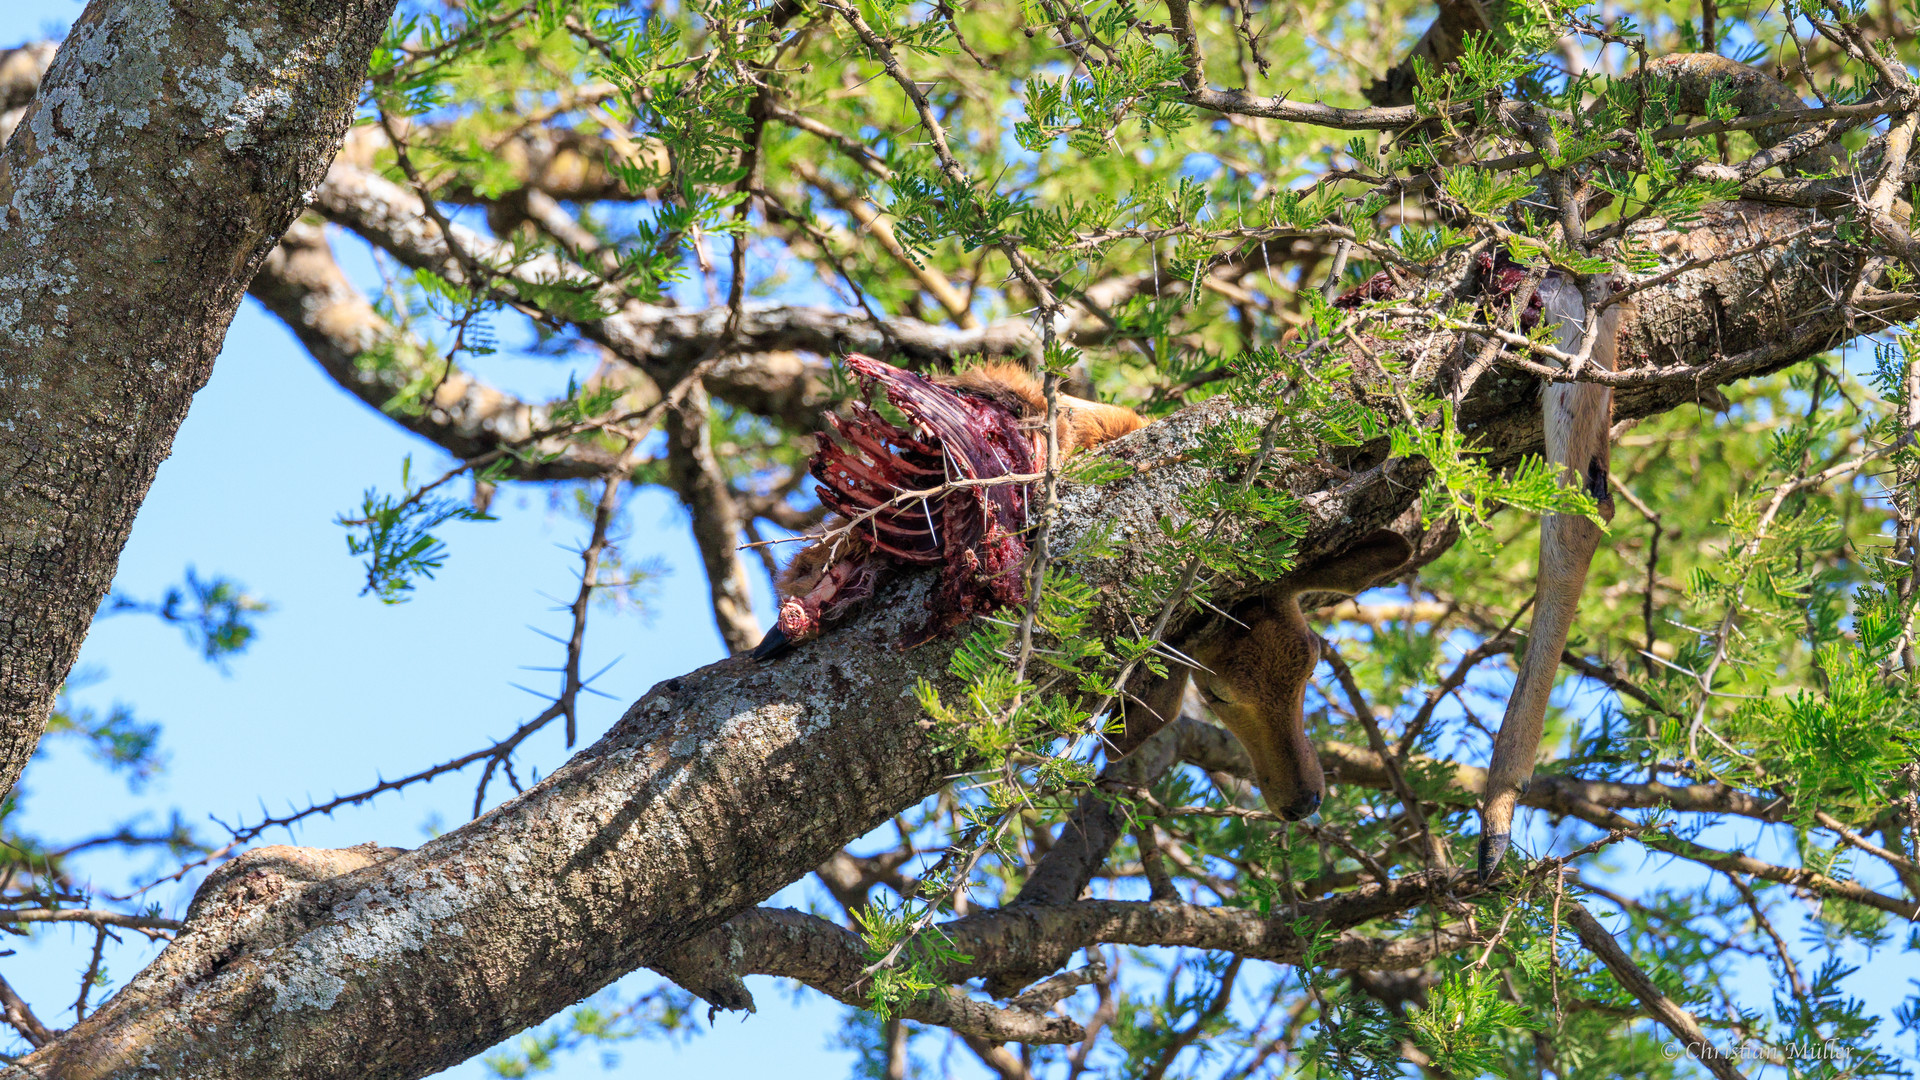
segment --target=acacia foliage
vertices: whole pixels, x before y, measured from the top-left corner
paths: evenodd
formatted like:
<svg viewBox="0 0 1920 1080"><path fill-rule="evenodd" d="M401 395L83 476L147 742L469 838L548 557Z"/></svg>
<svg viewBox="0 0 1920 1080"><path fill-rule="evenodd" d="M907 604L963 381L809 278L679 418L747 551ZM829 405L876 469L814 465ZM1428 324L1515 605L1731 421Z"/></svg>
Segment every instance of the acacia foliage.
<svg viewBox="0 0 1920 1080"><path fill-rule="evenodd" d="M819 362L803 365L798 407L724 392L720 366L777 351L743 345L748 327L801 303L835 309L917 364L960 363L973 349L914 351L902 329L1025 327L999 342L1074 387L1157 415L1225 393L1265 418L1221 425L1198 453L1219 472L1160 525L1154 570L1136 581L1133 632L1102 633L1074 561L1103 557L1103 533L1060 551L1033 608L978 627L955 655L967 695L922 698L967 778L823 871L833 919L859 931L875 965L845 1034L880 1076L930 1069L950 1050L1003 1075L1391 1075L1416 1066L1443 1074L1665 1075L1687 1068L1561 916L1571 902L1608 912L1640 968L1726 1046L1750 1039L1799 1074L1899 1075L1898 1040L1920 1036L1920 1003L1875 1016L1849 974L1861 948L1920 949L1896 913L1917 898L1912 574L1916 526L1912 339L1897 321L1912 272L1884 257L1838 285L1876 340L1728 388L1724 408L1676 410L1620 430L1613 464L1620 508L1590 583L1542 774L1582 780L1717 785L1766 808L1742 821L1621 801L1534 825L1530 869L1494 892L1417 903L1359 928L1381 940L1464 929L1472 943L1402 973L1322 966L1330 938L1306 924L1303 962L1284 966L1223 952L1090 947L1057 1001L1091 1033L1079 1046L998 1046L900 1018L968 962L941 934L945 919L1014 902L1076 808L1099 800L1125 823L1094 894L1181 899L1285 918L1298 902L1417 872L1471 848L1472 794L1453 765L1482 763L1511 677L1503 665L1531 592L1537 513L1596 510L1537 464L1486 469L1445 385L1409 363L1419 330L1473 328L1502 381L1544 342L1519 289L1504 307L1437 292L1496 253L1526 271L1648 280L1666 268L1632 225L1679 229L1747 189L1731 171L1761 149L1725 81L1697 93L1631 76L1650 56L1711 49L1779 74L1825 108L1893 104L1795 121L1846 152L1793 172L1852 171L1868 194L1831 202L1827 250L1890 251L1877 223L1910 178L1887 133L1913 117L1911 11L1819 5L1693 13L1507 4L1440 64L1418 64L1410 102L1335 115L1287 102L1353 107L1405 55L1426 12L1398 3L1138 7L1127 3L715 3L469 2L408 7L374 62L361 134L369 170L412 193L442 247L410 250L343 203L320 202L326 216L399 262L352 367L386 388L378 405L432 439L469 361L503 348L604 362L516 434L462 444L438 480L414 471L341 516L376 598L401 602L457 552L457 522L482 520L494 485L600 479L579 501L596 529L581 599L634 581L610 570L604 518L625 483L668 484L727 539L810 524L804 437L846 386ZM1339 776L1316 824L1288 827L1263 814L1229 761L1185 761L1128 785L1097 786L1091 739L1126 670L1164 662L1151 626L1288 568L1305 518L1295 497L1268 484L1284 463L1340 459L1382 445L1428 469L1420 514L1463 540L1396 588L1332 614L1340 668L1324 667L1307 704L1316 739L1390 750L1406 785ZM688 1002L671 988L587 1008L490 1059L503 1076L536 1073L564 1048L684 1029ZM672 348L637 349L618 327L670 307L700 309L699 329ZM689 472L656 432L671 410L724 451ZM716 583L737 555L701 537ZM1561 212L1570 191L1595 198L1577 228ZM1844 1059L1787 1055L1831 1043ZM1331 301L1372 280L1356 307ZM1111 479L1096 463L1069 480Z"/></svg>
<svg viewBox="0 0 1920 1080"><path fill-rule="evenodd" d="M1478 761L1506 679L1480 665L1528 600L1534 512L1591 512L1540 468L1487 472L1442 399L1394 365L1391 335L1376 326L1384 378L1362 379L1313 351L1366 326L1325 301L1380 272L1401 292L1490 240L1523 267L1650 274L1657 264L1626 226L1645 219L1677 228L1739 186L1693 168L1750 156L1746 131L1654 140L1682 115L1673 92L1621 78L1645 58L1719 38L1742 60L1800 63L1778 16L1601 23L1582 10L1511 6L1445 68L1419 68L1415 116L1446 118L1342 138L1315 127L1194 107L1197 84L1346 102L1407 45L1373 29L1414 13L1318 6L1190 11L1044 2L1027 5L708 5L668 12L607 11L591 36L555 19L516 40L561 60L541 102L569 92L582 54L617 91L607 109L662 150L613 163L627 190L652 193L642 214L593 220L620 258L606 279L648 303L690 280L713 302L784 296L810 278L868 314L939 322L1033 319L1044 367L1153 413L1226 391L1277 411L1272 423L1219 429L1204 451L1222 470L1164 529L1159 572L1138 582L1140 625L1218 580L1267 579L1285 570L1301 516L1289 497L1248 481L1275 456L1305 458L1393 433L1392 453L1428 460L1425 516L1461 526L1467 542L1409 582L1402 605L1367 605L1341 631L1357 691L1405 761L1423 829L1447 839L1471 832L1470 813L1436 760ZM1911 850L1908 676L1912 592L1900 563L1902 485L1871 473L1901 461L1907 352L1896 333L1873 365L1832 357L1742 388L1719 414L1684 411L1623 432L1616 471L1632 509L1617 518L1580 627L1579 655L1609 688L1583 684L1555 719L1551 770L1590 779L1707 780L1785 800L1781 857L1846 881L1860 858L1815 816ZM1356 972L1250 967L1216 954L1155 962L1073 998L1107 1025L1081 1050L1026 1050L1024 1068L1391 1070L1411 1059L1451 1074L1540 1069L1596 1075L1664 1068L1618 987L1582 954L1555 914L1561 892L1523 889L1473 910L1441 905L1400 914L1403 930L1465 918L1500 925L1486 947L1431 964L1396 996ZM1159 664L1150 633L1113 642L1087 634L1088 597L1065 576L1051 581L1029 623L1016 613L970 638L954 662L972 690L964 702L924 700L980 779L906 820L884 863L953 844L897 897L848 910L880 964L868 989L878 1016L938 987L955 956L932 926L958 903L1005 902L1093 776L1084 736L1123 668ZM1666 992L1736 1042L1849 1045L1855 1072L1898 1071L1866 1037L1893 1035L1845 992L1845 944L1898 942L1884 911L1812 890L1807 940L1789 947L1760 914L1789 890L1671 864L1624 895L1629 938ZM1355 785L1338 786L1313 841L1255 816L1156 813L1156 807L1244 806L1244 790L1207 783L1188 765L1121 802L1138 835L1108 860L1116 896L1163 872L1183 894L1271 912L1301 879L1402 872L1424 862L1389 797ZM509 185L474 148L530 104L524 81L500 78L497 41L456 73L397 62L389 85L424 108L429 87L494 98L491 108L456 108L417 153L444 185ZM1843 51L1848 19L1903 42L1868 13L1812 10L1802 88L1840 105L1875 97L1872 70ZM1574 863L1598 884L1636 842L1664 852L1718 835L1690 820L1666 843L1657 811ZM1573 238L1541 203L1555 176L1576 176L1612 201ZM1353 695L1336 688L1310 703L1319 736L1364 744ZM795 474L791 426L733 469L745 485ZM1726 950L1770 956L1778 1000L1738 985ZM1733 117L1732 88L1716 83L1690 112L1710 121ZM893 1020L871 1031L878 1055L893 1058L913 1029ZM1592 839L1570 827L1536 838L1538 855ZM1541 160L1508 171L1475 164L1531 148ZM1441 319L1525 321L1440 305ZM1897 895L1887 863L1857 868ZM1856 150L1872 135L1866 124L1842 136ZM1496 104L1539 111L1504 123ZM1117 301L1089 299L1118 280Z"/></svg>

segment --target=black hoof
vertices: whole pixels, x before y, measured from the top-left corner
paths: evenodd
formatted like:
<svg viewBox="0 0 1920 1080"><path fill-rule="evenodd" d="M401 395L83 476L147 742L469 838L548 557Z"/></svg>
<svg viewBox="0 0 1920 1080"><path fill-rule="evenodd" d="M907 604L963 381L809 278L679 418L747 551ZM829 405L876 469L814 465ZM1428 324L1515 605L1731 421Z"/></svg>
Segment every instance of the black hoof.
<svg viewBox="0 0 1920 1080"><path fill-rule="evenodd" d="M1315 792L1301 794L1292 804L1280 811L1280 816L1289 821L1303 820L1317 811L1322 801L1322 794Z"/></svg>
<svg viewBox="0 0 1920 1080"><path fill-rule="evenodd" d="M1480 883L1486 884L1497 874L1501 863L1510 845L1510 836L1506 832L1497 834L1483 834L1480 839L1478 849L1477 875Z"/></svg>
<svg viewBox="0 0 1920 1080"><path fill-rule="evenodd" d="M763 662L781 657L794 650L794 644L776 623L750 654L754 660Z"/></svg>

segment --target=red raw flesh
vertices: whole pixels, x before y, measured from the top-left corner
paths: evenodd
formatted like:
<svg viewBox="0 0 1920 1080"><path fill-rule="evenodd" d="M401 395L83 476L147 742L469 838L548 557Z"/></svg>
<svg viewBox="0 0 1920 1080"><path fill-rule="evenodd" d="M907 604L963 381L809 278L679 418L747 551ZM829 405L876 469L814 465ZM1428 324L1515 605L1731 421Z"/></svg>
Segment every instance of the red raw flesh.
<svg viewBox="0 0 1920 1080"><path fill-rule="evenodd" d="M915 431L901 430L864 402L855 402L848 419L829 417L830 427L845 443L824 438L809 467L824 505L851 520L861 543L850 543L807 596L784 602L779 625L792 641L817 634L822 623L870 595L888 564L941 565L933 620L904 644L918 644L982 611L1023 602L1025 586L1021 569L1026 557L1027 484L1007 483L952 489L896 506L884 505L902 492L937 487L949 479L990 479L1034 471L1035 437L1023 427L1022 419L998 403L856 354L846 359L869 399L876 385L910 421Z"/></svg>

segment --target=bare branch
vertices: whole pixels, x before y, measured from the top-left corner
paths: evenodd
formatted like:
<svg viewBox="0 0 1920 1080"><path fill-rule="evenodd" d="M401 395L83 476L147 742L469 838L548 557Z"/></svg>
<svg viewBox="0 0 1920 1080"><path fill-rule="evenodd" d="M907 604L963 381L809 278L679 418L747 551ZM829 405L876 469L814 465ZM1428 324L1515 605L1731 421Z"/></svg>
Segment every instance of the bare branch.
<svg viewBox="0 0 1920 1080"><path fill-rule="evenodd" d="M668 482L691 514L693 535L705 568L713 616L729 652L737 654L754 648L763 631L753 610L746 566L738 551L742 522L727 476L714 453L710 431L710 407L706 391L696 381L676 407L669 409L664 422L668 443Z"/></svg>
<svg viewBox="0 0 1920 1080"><path fill-rule="evenodd" d="M752 1011L753 998L739 978L750 973L792 977L844 1003L858 1006L866 1004L862 996L847 989L862 981L866 945L858 935L818 917L786 909L756 908L738 915L720 929L687 943L653 966L657 970L718 1008ZM1082 1041L1086 1032L1070 1018L1024 1007L1001 1008L968 997L963 990L951 988L902 1005L900 1017L945 1027L963 1035L992 1040L1042 1044L1072 1043Z"/></svg>
<svg viewBox="0 0 1920 1080"><path fill-rule="evenodd" d="M87 1010L88 1000L95 985L101 974L105 944L110 937L118 941L118 935L113 935L108 927L103 926L96 928L95 939L87 967L82 975L80 988L73 1007L76 1021L85 1019Z"/></svg>
<svg viewBox="0 0 1920 1080"><path fill-rule="evenodd" d="M445 362L429 344L397 330L378 315L371 303L350 283L334 259L323 228L305 220L291 227L248 287L251 294L288 325L329 378L390 419L462 459L470 459L546 430L551 424L548 406L525 403L492 388L462 371L439 372ZM560 479L599 475L617 456L589 442L554 440L533 448L552 459L515 469L514 479ZM429 399L389 408L424 382L431 387Z"/></svg>
<svg viewBox="0 0 1920 1080"><path fill-rule="evenodd" d="M46 1046L56 1038L57 1033L47 1029L35 1015L30 1007L4 978L0 976L0 1015L32 1046L36 1048Z"/></svg>
<svg viewBox="0 0 1920 1080"><path fill-rule="evenodd" d="M859 315L822 308L747 305L732 340L727 333L729 312L725 307L693 312L630 301L615 293L603 298L617 313L579 327L581 332L666 386L706 356L723 351L763 353L797 349L828 355L857 350L877 357L904 356L910 364L948 363L963 355L1026 355L1035 339L1029 324L1016 320L970 330L942 328L908 318L889 318L876 327ZM459 270L446 243L413 193L371 174L337 163L316 193L314 209L406 264L458 278ZM516 262L505 246L455 225L459 246L494 268L506 280L573 284L591 292L602 284L587 270L545 256Z"/></svg>
<svg viewBox="0 0 1920 1080"><path fill-rule="evenodd" d="M1279 905L1271 917L1246 909L1211 907L1183 903L1086 900L1064 905L1015 905L940 924L939 929L971 962L949 968L945 977L957 981L1030 964L1036 954L1052 958L1049 972L1062 966L1075 950L1098 944L1188 947L1221 951L1278 963L1298 963L1309 942L1294 932L1292 910ZM1316 953L1324 966L1395 970L1417 967L1460 946L1469 937L1464 927L1417 933L1401 938L1377 938L1351 931L1351 927L1399 913L1444 896L1468 897L1478 889L1457 871L1425 871L1296 905L1299 919L1334 936L1325 953Z"/></svg>
<svg viewBox="0 0 1920 1080"><path fill-rule="evenodd" d="M183 925L180 921L150 916L141 916L106 910L65 908L61 909L0 909L0 923L22 924L71 922L103 927L111 926L147 930L180 930Z"/></svg>
<svg viewBox="0 0 1920 1080"><path fill-rule="evenodd" d="M895 236L892 226L882 214L857 193L849 190L821 173L804 159L795 159L792 167L795 173L822 192L870 234L876 242L940 304L961 328L976 329L981 325L968 307L965 299L946 276L925 260L906 251Z"/></svg>
<svg viewBox="0 0 1920 1080"><path fill-rule="evenodd" d="M1841 881L1813 870L1770 864L1738 852L1722 852L1674 836L1647 833L1616 809L1669 807L1675 810L1714 814L1733 814L1773 823L1789 820L1793 811L1787 798L1763 799L1721 784L1674 785L1581 780L1563 776L1537 775L1518 803L1576 817L1604 829L1624 831L1654 849L1731 873L1743 873L1862 904L1910 919L1920 917L1920 903L1887 896L1852 881ZM1388 779L1375 753L1342 743L1322 742L1316 745L1331 779L1390 790ZM1451 770L1454 788L1440 797L1456 805L1474 805L1484 791L1486 772L1478 767L1438 763Z"/></svg>
<svg viewBox="0 0 1920 1080"><path fill-rule="evenodd" d="M1665 996L1590 912L1575 900L1565 903L1568 921L1573 924L1582 940L1602 961L1623 987L1641 1001L1651 1015L1678 1038L1690 1056L1700 1061L1720 1080L1744 1080L1743 1076L1709 1039L1692 1014Z"/></svg>

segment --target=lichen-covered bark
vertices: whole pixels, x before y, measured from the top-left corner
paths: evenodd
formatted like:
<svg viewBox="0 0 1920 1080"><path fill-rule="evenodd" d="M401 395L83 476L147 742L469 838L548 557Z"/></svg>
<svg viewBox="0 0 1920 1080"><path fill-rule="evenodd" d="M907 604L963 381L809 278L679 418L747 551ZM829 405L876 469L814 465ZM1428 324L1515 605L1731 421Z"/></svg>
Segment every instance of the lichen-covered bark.
<svg viewBox="0 0 1920 1080"><path fill-rule="evenodd" d="M777 665L730 660L655 687L603 738L524 796L411 853L309 885L275 865L228 878L196 902L188 931L101 1011L7 1077L73 1080L125 1077L369 1078L421 1076L451 1065L572 1003L773 892L856 836L937 788L951 763L930 752L910 689L915 678L939 671L940 649L902 656L888 645L914 617L919 590L910 584L883 615Z"/></svg>
<svg viewBox="0 0 1920 1080"><path fill-rule="evenodd" d="M187 5L158 0L94 0L73 27L0 159L0 796L18 779L110 579L132 520L195 392L205 381L247 283L323 175L340 142L393 0L207 0Z"/></svg>
<svg viewBox="0 0 1920 1080"><path fill-rule="evenodd" d="M1685 405L1720 401L1714 386L1774 371L1839 344L1858 332L1834 299L1852 273L1852 257L1828 246L1819 211L1742 202L1711 206L1694 229L1672 230L1650 223L1635 229L1635 242L1660 254L1666 267L1748 247L1767 237L1783 241L1772 249L1698 267L1632 297L1633 312L1623 321L1618 352L1623 378L1637 381L1615 388L1615 420L1647 416ZM1156 517L1175 505L1177 494L1200 482L1213 464L1185 454L1196 428L1231 416L1233 405L1218 397L1114 444L1111 452L1136 465L1136 477L1103 487L1066 487L1056 548L1067 549L1090 527L1112 527L1120 557L1075 568L1115 596L1147 570ZM1311 523L1298 544L1302 562L1338 553L1375 529L1392 526L1411 507L1428 472L1420 459L1386 459L1386 439L1321 458L1306 453L1282 465L1279 483L1301 498ZM1457 418L1466 437L1485 450L1488 466L1502 469L1542 450L1543 432L1537 377L1498 365L1477 382ZM1433 328L1431 322L1409 317L1397 323L1404 337L1351 351L1350 358L1361 370L1390 353L1416 372L1429 372L1440 389L1477 354L1484 338ZM1226 582L1226 600L1243 596ZM1411 521L1401 521L1399 531L1412 533Z"/></svg>

